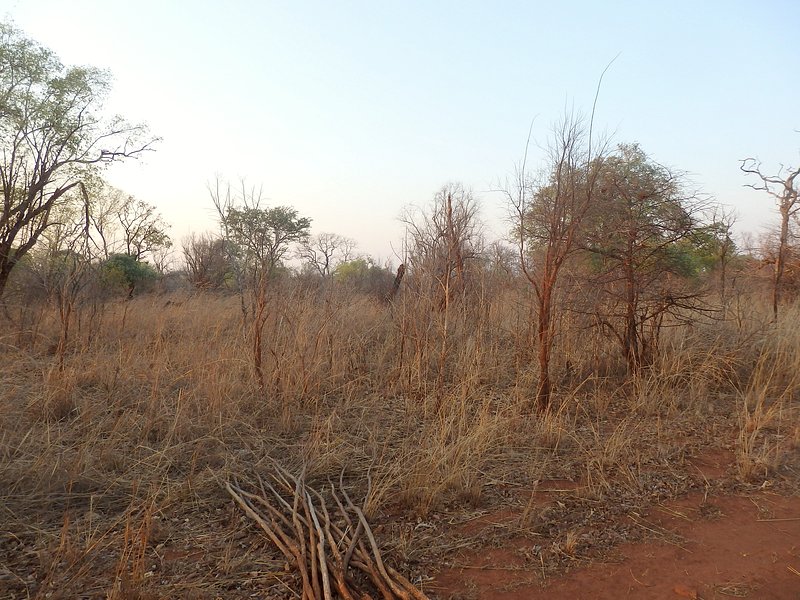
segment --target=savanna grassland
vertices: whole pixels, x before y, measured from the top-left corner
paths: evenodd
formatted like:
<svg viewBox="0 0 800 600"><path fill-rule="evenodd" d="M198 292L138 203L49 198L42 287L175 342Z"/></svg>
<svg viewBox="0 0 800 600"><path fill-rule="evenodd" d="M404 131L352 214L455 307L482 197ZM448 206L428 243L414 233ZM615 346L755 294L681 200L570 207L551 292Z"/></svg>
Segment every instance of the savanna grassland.
<svg viewBox="0 0 800 600"><path fill-rule="evenodd" d="M385 561L431 598L549 597L547 588L587 564L604 562L624 543L664 544L670 535L647 519L659 508L688 498L713 509L712 498L772 494L800 508L798 390L800 386L800 307L787 305L776 325L760 293L740 293L724 307L663 330L653 363L631 376L616 343L569 312L560 317L553 366L554 391L548 409L537 410L534 330L529 287L508 277L480 280L470 298L441 307L406 285L390 303L340 286L286 282L269 289L262 341L263 385L253 375L251 342L238 295L207 292L153 293L76 307L66 345L58 314L48 303L7 304L0 331L0 588L8 598L297 598L302 588L298 572L232 498L226 483L254 490L280 466L326 496L334 481L362 506ZM739 597L786 597L800 578L786 569L799 566L776 554L775 574L762 583L739 581ZM505 574L490 593L470 579L469 563L499 550L514 549L508 565L482 566L478 571ZM709 597L690 589L688 597Z"/></svg>
<svg viewBox="0 0 800 600"><path fill-rule="evenodd" d="M421 198L399 182L429 181L384 150L397 135L364 130L362 154L339 143L352 127L319 131L302 111L295 125L258 98L257 112L248 116L231 103L243 89L203 110L209 66L201 59L203 88L179 101L183 64L149 85L137 75L128 84L155 99L163 123L191 116L185 139L172 135L161 167L127 173L178 213L210 209L216 222L177 241L159 207L111 184L115 166L151 156L164 141L145 124L110 112L112 74L104 68L68 64L5 17L0 22L0 599L292 598L334 600L691 598L797 599L800 588L800 331L798 236L800 166L742 158L694 142L738 137L763 149L777 145L774 133L733 131L711 96L695 94L714 115L683 118L622 95L663 122L667 137L686 141L679 154L693 171L709 170L750 188L780 219L758 239L736 228L736 212L682 170L654 158L637 142L606 137L598 99L614 58L600 74L589 114L567 111L540 140L530 124L525 149L511 175L477 197L467 183L449 181L425 205L396 206L403 231L399 244L374 206ZM299 96L299 107L356 105L360 126L376 106L401 133L420 120L419 140L449 138L438 119L395 110L339 79L332 89ZM273 204L262 186L217 176L198 194L198 170L219 159L230 168L282 172L272 157L283 153L304 170L289 169L277 200L303 206ZM358 250L356 239L312 228L314 208L379 235L402 264L391 265ZM514 110L461 110L469 143L425 144L442 155L462 145L502 161L506 151L474 135L473 124L500 131L499 115ZM223 56L230 39L203 34L196 51L169 36L184 57ZM295 87L259 63L239 79L267 78L283 90ZM255 127L269 115L287 134L287 148ZM507 213L504 221L483 219L480 206L489 200ZM334 88L353 91L364 104L327 101ZM674 127L718 120L723 135ZM240 126L195 116L241 113ZM416 165L432 166L416 144L405 144ZM321 169L318 158L341 152L346 162ZM381 62L394 103L396 73ZM748 99L747 114L778 112ZM287 62L293 80L314 79ZM475 154L462 165L496 164ZM90 56L107 55L98 38ZM515 84L506 98L526 97Z"/></svg>

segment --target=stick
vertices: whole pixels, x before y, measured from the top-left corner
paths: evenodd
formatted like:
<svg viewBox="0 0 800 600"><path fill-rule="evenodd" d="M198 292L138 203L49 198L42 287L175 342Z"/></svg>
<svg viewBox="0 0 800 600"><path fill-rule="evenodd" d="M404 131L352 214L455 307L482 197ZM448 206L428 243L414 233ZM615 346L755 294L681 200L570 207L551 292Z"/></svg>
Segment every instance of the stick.
<svg viewBox="0 0 800 600"><path fill-rule="evenodd" d="M226 482L226 488L229 493L242 508L249 517L256 521L256 522L268 536L270 539L287 558L293 558L292 554L287 549L265 521L261 517L258 513L253 510L232 488L230 484Z"/></svg>
<svg viewBox="0 0 800 600"><path fill-rule="evenodd" d="M325 600L332 600L328 570L325 558L325 538L312 502L310 494L306 490L305 495L306 504L317 532L317 554L319 562L319 568L321 575L323 587L323 591Z"/></svg>
<svg viewBox="0 0 800 600"><path fill-rule="evenodd" d="M332 520L324 496L318 491L305 485L305 467L298 478L276 463L275 470L271 475L274 485L257 474L261 495L243 490L236 479L225 485L226 490L247 515L256 522L278 549L297 568L302 584L302 600L333 600L335 596L344 600L369 599L370 595L358 590L354 581L347 573L351 567L365 573L384 600L428 600L426 596L404 576L384 562L376 540L362 508L354 504L343 484L344 469L340 474L338 491L329 478L331 495L345 524L341 526ZM372 485L371 476L367 472L368 487L364 503L369 503Z"/></svg>

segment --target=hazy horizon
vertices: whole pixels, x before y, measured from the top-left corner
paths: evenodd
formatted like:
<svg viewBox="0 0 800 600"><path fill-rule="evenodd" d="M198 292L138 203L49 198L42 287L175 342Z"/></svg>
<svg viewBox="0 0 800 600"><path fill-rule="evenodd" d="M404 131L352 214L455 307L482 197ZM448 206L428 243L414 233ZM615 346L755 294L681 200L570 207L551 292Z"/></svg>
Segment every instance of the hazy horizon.
<svg viewBox="0 0 800 600"><path fill-rule="evenodd" d="M614 143L638 142L654 160L689 173L694 185L740 213L738 231L757 231L775 219L775 206L767 195L743 187L749 180L739 170L739 159L757 155L769 173L800 160L797 114L798 78L786 75L799 53L795 42L775 27L775 15L800 16L797 6L787 1L758 6L737 2L602 5L588 2L573 3L569 9L534 3L503 2L499 6L477 3L294 3L103 3L92 1L13 0L0 3L0 13L38 42L54 50L65 64L89 64L110 70L115 82L107 107L133 121L145 121L162 140L154 154L111 168L107 180L138 198L156 205L173 227L170 232L178 247L185 234L217 228L206 184L217 176L262 186L270 205L289 205L313 220L312 232L330 231L356 239L360 250L384 261L402 239L401 209L408 204L425 205L447 181L460 181L480 198L491 236L505 234L503 198L496 191L522 157L530 123L534 122L530 164L538 167L551 124L570 110L589 114L601 71L618 55L605 76L597 105L595 129L611 133Z"/></svg>

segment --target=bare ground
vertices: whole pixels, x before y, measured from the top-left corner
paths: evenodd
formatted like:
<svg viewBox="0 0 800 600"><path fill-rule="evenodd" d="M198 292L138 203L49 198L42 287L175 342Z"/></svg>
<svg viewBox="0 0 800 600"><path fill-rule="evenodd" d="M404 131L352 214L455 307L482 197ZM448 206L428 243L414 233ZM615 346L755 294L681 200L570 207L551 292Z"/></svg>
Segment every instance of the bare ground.
<svg viewBox="0 0 800 600"><path fill-rule="evenodd" d="M656 506L646 516L630 515L630 520L644 530L646 540L635 543L624 543L597 557L572 556L576 564L566 572L548 576L536 571L535 546L526 540L518 540L506 547L480 552L465 553L438 573L432 586L440 598L495 598L509 600L544 598L555 600L595 600L625 598L647 599L680 598L700 599L749 598L787 600L800 598L800 497L788 497L768 491L755 491L740 495L708 495L696 491L681 499Z"/></svg>

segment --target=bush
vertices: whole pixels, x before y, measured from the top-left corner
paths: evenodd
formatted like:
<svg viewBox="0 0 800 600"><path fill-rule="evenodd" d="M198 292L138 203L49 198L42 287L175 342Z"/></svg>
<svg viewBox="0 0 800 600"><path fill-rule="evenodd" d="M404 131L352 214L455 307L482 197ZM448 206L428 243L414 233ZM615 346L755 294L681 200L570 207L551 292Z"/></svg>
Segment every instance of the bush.
<svg viewBox="0 0 800 600"><path fill-rule="evenodd" d="M126 254L113 254L102 264L102 275L104 284L113 291L125 292L128 298L132 298L136 290L141 290L158 279L158 272L146 262L138 261L133 257Z"/></svg>

